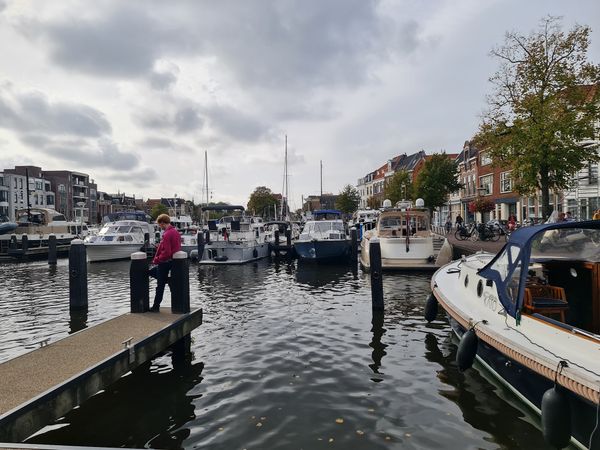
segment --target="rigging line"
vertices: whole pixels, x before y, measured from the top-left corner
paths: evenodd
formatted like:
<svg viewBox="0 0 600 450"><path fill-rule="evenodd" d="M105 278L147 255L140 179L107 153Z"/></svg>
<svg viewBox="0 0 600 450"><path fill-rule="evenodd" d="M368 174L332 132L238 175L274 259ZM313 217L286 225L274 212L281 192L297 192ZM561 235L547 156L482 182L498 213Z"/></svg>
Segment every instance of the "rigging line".
<svg viewBox="0 0 600 450"><path fill-rule="evenodd" d="M508 313L505 316L505 325L510 329L516 332L520 335L524 337L528 342L537 347L545 351L551 355L558 359L566 362L569 364L579 368L585 371L598 377L600 377L600 374L599 374L576 363L571 361L568 359L560 356L548 349L541 345L534 342L526 335L519 330L511 326L508 322ZM600 398L599 401L600 404Z"/></svg>

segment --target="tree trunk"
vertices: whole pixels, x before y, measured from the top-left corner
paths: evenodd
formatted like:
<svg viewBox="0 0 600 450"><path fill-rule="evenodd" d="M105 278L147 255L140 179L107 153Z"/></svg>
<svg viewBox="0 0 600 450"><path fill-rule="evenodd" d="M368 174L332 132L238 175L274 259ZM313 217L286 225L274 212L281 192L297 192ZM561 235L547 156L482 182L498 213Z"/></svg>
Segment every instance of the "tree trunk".
<svg viewBox="0 0 600 450"><path fill-rule="evenodd" d="M542 197L542 213L544 221L548 219L548 218L552 212L550 206L550 192L548 176L548 168L544 166L540 168L540 186Z"/></svg>

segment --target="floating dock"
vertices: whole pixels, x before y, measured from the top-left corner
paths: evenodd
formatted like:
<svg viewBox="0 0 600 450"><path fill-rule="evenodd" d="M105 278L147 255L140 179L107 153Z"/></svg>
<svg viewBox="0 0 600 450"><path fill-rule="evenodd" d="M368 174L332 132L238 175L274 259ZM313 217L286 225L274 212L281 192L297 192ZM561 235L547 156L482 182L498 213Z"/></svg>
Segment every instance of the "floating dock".
<svg viewBox="0 0 600 450"><path fill-rule="evenodd" d="M83 330L49 344L42 342L40 348L0 364L0 442L19 442L65 414L124 375L174 344L180 342L202 323L202 309L197 309L187 314L174 314L163 308L160 313L128 313Z"/></svg>

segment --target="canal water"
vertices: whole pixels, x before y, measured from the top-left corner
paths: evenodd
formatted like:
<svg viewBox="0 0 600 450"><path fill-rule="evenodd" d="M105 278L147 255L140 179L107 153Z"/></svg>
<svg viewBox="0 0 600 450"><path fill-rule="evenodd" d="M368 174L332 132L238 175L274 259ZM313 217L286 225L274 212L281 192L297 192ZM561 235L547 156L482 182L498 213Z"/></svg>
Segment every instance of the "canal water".
<svg viewBox="0 0 600 450"><path fill-rule="evenodd" d="M235 449L455 449L459 448L510 449L546 448L535 418L487 374L474 369L460 374L454 361L456 350L448 323L441 313L436 321L428 325L423 318L423 306L430 291L430 274L384 274L385 313L372 316L368 275L344 266L319 266L264 260L243 266L190 266L191 303L204 309L204 324L192 333L192 364L174 369L168 352L101 392L52 425L28 439L32 443L120 447ZM0 265L0 362L34 348L41 339L53 340L129 310L128 262L88 264L89 310L85 315L70 315L68 305L68 273L66 259L53 269L43 262Z"/></svg>

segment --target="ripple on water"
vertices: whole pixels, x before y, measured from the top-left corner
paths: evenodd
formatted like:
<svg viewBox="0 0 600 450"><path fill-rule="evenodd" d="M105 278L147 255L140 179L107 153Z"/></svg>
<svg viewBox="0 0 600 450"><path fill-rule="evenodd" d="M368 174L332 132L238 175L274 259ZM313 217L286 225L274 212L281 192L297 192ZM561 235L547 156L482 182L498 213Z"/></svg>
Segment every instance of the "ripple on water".
<svg viewBox="0 0 600 450"><path fill-rule="evenodd" d="M226 267L190 267L192 305L204 309L204 324L192 333L193 360L187 368L173 369L168 352L99 393L30 441L55 444L168 448L326 449L457 448L545 448L539 431L530 424L531 418L502 399L508 395L475 372L459 373L454 362L455 349L447 322L441 316L429 325L420 317L430 288L428 274L384 274L385 314L372 316L368 276L344 266L317 266L263 260L254 264ZM35 347L35 342L48 337L58 339L77 329L129 311L128 262L88 265L90 307L87 315L71 315L68 306L68 275L65 259L52 269L44 263L0 265L0 276L4 281L0 302L0 361Z"/></svg>

